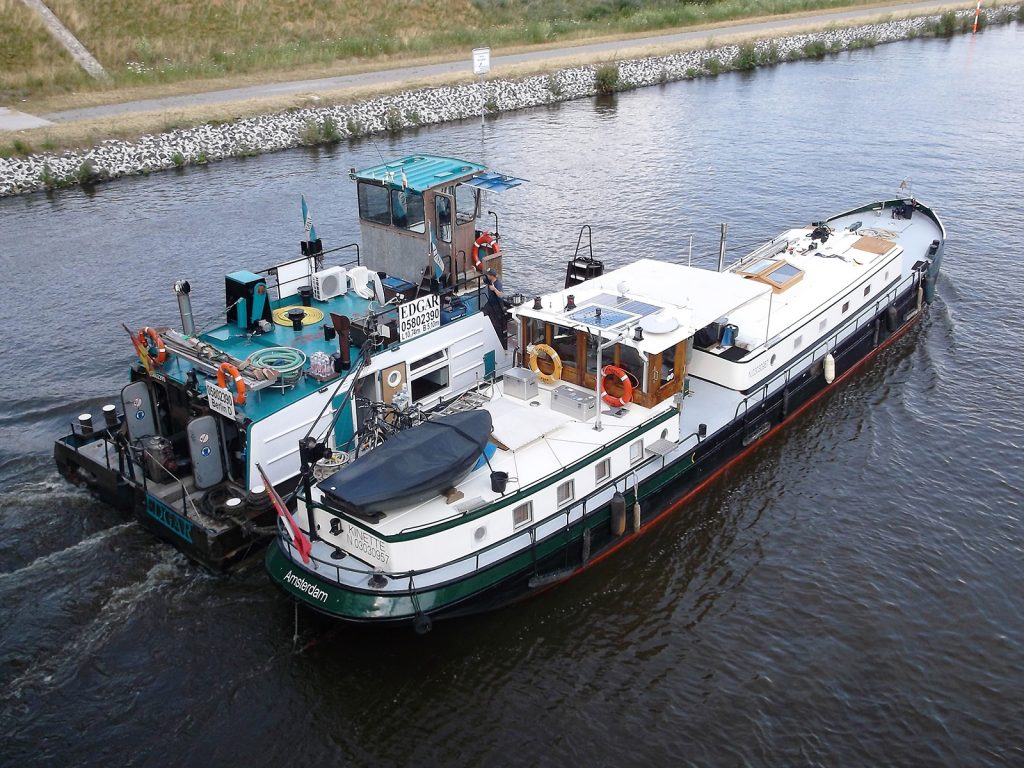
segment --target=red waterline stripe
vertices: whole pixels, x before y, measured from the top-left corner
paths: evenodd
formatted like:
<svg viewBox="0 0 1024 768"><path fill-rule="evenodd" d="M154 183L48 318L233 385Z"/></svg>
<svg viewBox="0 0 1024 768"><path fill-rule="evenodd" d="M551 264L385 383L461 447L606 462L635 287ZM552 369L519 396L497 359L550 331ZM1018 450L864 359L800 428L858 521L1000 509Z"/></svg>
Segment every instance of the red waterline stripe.
<svg viewBox="0 0 1024 768"><path fill-rule="evenodd" d="M773 435L781 428L797 418L804 411L833 389L835 385L841 383L888 346L904 335L919 319L923 313L923 307L904 327L856 363L850 368L786 418L774 427L760 439L744 449L683 497L674 502L631 536L624 536L618 543L607 549L576 570L573 574L579 573L601 561L615 552L623 546L648 531L720 477L720 475L749 454L765 440Z"/></svg>

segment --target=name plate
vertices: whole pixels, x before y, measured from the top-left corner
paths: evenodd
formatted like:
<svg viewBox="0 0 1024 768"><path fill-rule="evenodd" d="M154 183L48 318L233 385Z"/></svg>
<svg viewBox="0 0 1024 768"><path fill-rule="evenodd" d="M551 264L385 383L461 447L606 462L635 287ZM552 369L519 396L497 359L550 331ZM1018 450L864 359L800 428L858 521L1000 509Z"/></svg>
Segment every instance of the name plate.
<svg viewBox="0 0 1024 768"><path fill-rule="evenodd" d="M208 404L213 411L234 420L235 418L234 396L229 389L208 382L206 386L207 392Z"/></svg>

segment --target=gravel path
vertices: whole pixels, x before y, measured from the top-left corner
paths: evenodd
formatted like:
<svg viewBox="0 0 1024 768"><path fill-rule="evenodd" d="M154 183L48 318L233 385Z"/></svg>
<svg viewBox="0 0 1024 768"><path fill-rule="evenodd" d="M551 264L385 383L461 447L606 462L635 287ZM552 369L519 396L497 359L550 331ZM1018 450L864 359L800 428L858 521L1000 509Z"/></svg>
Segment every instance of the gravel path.
<svg viewBox="0 0 1024 768"><path fill-rule="evenodd" d="M502 77L502 71L523 64L538 64L580 57L591 58L598 57L623 58L619 55L642 56L642 51L705 42L716 37L739 35L771 36L780 30L804 27L824 28L831 24L846 24L858 19L879 19L891 14L909 15L935 11L941 8L964 8L964 3L943 3L932 0L834 12L824 12L797 18L772 19L755 23L741 22L721 24L709 29L532 51L518 54L492 56L490 78ZM270 84L62 111L41 115L46 119L57 123L132 113L219 104L300 93L316 93L394 85L440 76L464 75L472 71L468 50L466 59L435 64L392 69L335 77Z"/></svg>
<svg viewBox="0 0 1024 768"><path fill-rule="evenodd" d="M222 159L417 127L480 116L481 104L492 114L593 96L598 92L598 65L576 65L538 76L488 80L483 87L477 82L399 92L354 103L296 109L274 114L147 135L134 140L107 140L87 150L35 154L24 157L0 158L0 197L80 183L84 184ZM907 39L928 33L940 22L939 14L874 23L763 38L742 50L738 44L702 47L680 53L640 58L618 57L618 48L603 60L616 60L620 90L706 76L742 66L768 65ZM989 23L1004 22L1019 16L1019 5L984 10ZM968 28L974 8L958 10L956 28ZM636 40L621 53L637 55ZM389 73L376 73L368 77L381 77Z"/></svg>

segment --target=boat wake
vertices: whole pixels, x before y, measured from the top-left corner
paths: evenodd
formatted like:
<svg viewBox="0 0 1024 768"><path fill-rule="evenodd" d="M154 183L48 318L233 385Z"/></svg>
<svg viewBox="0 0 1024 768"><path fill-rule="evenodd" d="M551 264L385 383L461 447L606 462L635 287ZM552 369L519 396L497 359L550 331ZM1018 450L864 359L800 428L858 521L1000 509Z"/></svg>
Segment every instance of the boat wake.
<svg viewBox="0 0 1024 768"><path fill-rule="evenodd" d="M132 521L127 521L97 532L64 549L54 551L38 557L20 568L0 574L0 587L13 580L20 580L55 566L59 566L69 559L73 561L79 560L84 555L97 548L106 545L109 540L126 530L136 528L136 523Z"/></svg>
<svg viewBox="0 0 1024 768"><path fill-rule="evenodd" d="M0 697L0 702L10 707L27 711L29 703L25 698L30 694L34 697L59 688L77 676L80 669L91 660L99 656L114 636L124 631L136 613L147 605L153 596L185 576L194 575L183 556L161 547L161 558L151 566L142 579L113 589L99 607L90 622L56 648L37 649L41 654L7 685ZM105 535L86 540L94 542L110 537ZM132 524L127 523L116 528L122 530ZM0 712L0 723L6 715Z"/></svg>

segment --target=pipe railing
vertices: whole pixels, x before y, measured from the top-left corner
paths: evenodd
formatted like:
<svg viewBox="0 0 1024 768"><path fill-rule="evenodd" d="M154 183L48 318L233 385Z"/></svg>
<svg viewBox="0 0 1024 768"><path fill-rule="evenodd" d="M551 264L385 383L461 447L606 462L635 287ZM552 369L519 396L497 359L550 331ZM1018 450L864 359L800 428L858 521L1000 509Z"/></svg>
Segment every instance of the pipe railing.
<svg viewBox="0 0 1024 768"><path fill-rule="evenodd" d="M844 340L857 332L866 320L874 321L879 315L883 308L893 305L907 282L912 287L919 281L919 275L915 272L902 280L886 292L883 300L877 297L873 308L867 311L862 311L828 337L803 353L791 364L771 378L757 390L757 402L763 402L778 384L780 379L784 378L783 385L788 384L795 371L802 369L804 365L823 358L838 346L840 339ZM733 420L739 418L742 407L744 416L749 411L750 399L755 396L749 393L736 407Z"/></svg>
<svg viewBox="0 0 1024 768"><path fill-rule="evenodd" d="M369 577L375 575L383 576L390 581L399 581L423 576L471 562L473 571L479 571L481 556L490 551L506 545L511 541L528 536L535 547L537 533L540 528L550 526L553 520L565 518L553 536L569 529L574 511L579 510L580 522L585 522L588 516L587 504L603 493L618 491L622 482L624 494L630 494L629 478L646 466L662 458L655 454L634 465L578 500L568 505L555 514L536 522L489 546L454 560L425 569L396 572L348 567L310 555L311 560L315 562L314 568L319 572L322 567L335 572L335 582L342 583L342 573ZM285 546L289 559L296 561L301 559L280 516L277 522L278 533L277 538ZM314 503L315 507L329 513L330 509ZM535 482L539 484L550 477L550 475ZM526 548L519 548L514 554L520 554ZM445 521L434 521L431 526L440 524ZM443 582L430 583L431 588ZM697 437L695 433L686 438Z"/></svg>

